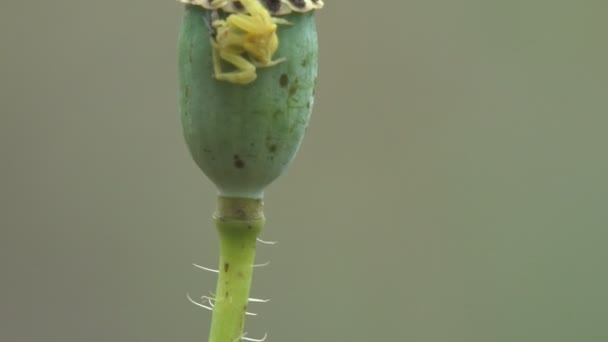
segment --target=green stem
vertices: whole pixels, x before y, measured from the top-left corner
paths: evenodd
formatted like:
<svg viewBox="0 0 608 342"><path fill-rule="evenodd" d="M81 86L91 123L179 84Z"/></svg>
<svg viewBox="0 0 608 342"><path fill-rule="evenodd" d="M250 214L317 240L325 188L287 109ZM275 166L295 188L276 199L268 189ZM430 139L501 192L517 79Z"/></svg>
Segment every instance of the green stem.
<svg viewBox="0 0 608 342"><path fill-rule="evenodd" d="M261 200L251 199L219 197L217 210L214 216L220 239L220 263L214 310L211 325L209 342L237 342L243 335L245 318L252 278L255 255L256 239L264 225L263 204Z"/></svg>

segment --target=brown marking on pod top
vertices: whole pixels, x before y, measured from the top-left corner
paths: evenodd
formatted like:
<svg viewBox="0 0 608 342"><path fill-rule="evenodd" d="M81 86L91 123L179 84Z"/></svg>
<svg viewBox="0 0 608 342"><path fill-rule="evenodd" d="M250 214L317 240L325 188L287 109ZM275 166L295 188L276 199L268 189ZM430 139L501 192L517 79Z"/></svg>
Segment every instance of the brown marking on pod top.
<svg viewBox="0 0 608 342"><path fill-rule="evenodd" d="M285 15L294 12L302 13L321 9L324 5L324 0L258 0L261 4L265 6L272 15ZM242 12L247 11L240 0L178 0L179 2L187 4L201 6L210 10L221 10L228 13Z"/></svg>

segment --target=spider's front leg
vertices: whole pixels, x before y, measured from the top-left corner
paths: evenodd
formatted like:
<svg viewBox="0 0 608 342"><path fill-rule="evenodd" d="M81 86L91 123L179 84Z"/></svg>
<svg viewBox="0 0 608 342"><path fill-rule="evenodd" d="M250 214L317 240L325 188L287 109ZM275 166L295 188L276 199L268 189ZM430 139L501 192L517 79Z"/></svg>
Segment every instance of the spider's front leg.
<svg viewBox="0 0 608 342"><path fill-rule="evenodd" d="M276 17L271 17L272 22L279 25L293 25L292 23L285 19Z"/></svg>
<svg viewBox="0 0 608 342"><path fill-rule="evenodd" d="M248 84L257 79L256 68L253 64L243 57L237 51L225 50L220 49L214 41L212 41L213 47L213 64L215 76L217 80L240 84ZM227 72L223 72L221 66L221 61L223 60L233 65L238 70Z"/></svg>
<svg viewBox="0 0 608 342"><path fill-rule="evenodd" d="M268 63L263 63L258 61L253 58L252 59L251 63L256 67L262 68L265 67L270 67L281 63L286 61L287 59L284 57L282 57L275 60L273 60Z"/></svg>

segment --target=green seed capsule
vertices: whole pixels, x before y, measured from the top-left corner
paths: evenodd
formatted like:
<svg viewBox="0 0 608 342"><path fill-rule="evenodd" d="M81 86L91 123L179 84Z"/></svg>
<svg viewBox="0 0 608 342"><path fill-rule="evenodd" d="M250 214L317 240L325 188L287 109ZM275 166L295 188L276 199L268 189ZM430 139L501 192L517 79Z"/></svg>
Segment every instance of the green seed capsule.
<svg viewBox="0 0 608 342"><path fill-rule="evenodd" d="M314 11L303 13L292 13L283 17L292 25L278 25L279 47L273 58L286 60L275 65L256 69L257 78L249 84L236 84L218 80L214 77L213 52L212 42L214 31L209 24L210 11L199 6L186 5L179 41L179 73L181 117L185 139L195 162L217 187L221 196L230 197L261 198L266 187L282 174L295 155L300 145L312 111L314 90L316 81L318 48L314 16ZM230 65L223 63L223 67L230 71Z"/></svg>

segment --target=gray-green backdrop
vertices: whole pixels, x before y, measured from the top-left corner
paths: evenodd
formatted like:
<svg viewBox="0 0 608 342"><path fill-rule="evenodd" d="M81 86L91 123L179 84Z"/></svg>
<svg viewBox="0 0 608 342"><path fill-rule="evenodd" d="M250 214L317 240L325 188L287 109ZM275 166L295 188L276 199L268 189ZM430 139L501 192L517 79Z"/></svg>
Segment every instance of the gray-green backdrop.
<svg viewBox="0 0 608 342"><path fill-rule="evenodd" d="M262 237L281 243L259 248L259 262L272 261L254 275L253 294L272 301L252 307L260 316L248 319L247 330L252 338L269 332L268 341L541 342L608 341L608 222L608 70L607 1L541 0L482 1L422 0L400 1L328 1L318 17L321 47L320 72L315 111L300 154L287 173L266 192L268 224ZM176 44L182 6L172 1L1 1L0 12L0 342L159 341L206 342L211 314L188 304L184 294L203 295L215 287L215 276L192 268L192 261L212 267L217 263L217 240L211 220L216 192L191 161L182 138L177 107Z"/></svg>

